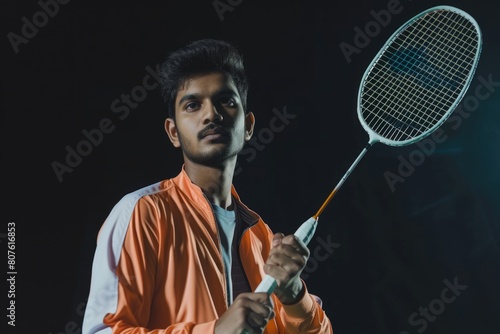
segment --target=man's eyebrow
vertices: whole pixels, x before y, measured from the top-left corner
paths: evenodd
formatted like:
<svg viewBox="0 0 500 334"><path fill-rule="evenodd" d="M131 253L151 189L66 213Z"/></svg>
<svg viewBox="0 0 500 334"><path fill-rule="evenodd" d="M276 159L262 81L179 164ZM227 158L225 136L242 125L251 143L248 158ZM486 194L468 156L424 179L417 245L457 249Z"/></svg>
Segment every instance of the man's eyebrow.
<svg viewBox="0 0 500 334"><path fill-rule="evenodd" d="M178 105L180 106L184 101L189 100L198 99L199 97L199 95L197 94L187 94L183 96L179 101Z"/></svg>
<svg viewBox="0 0 500 334"><path fill-rule="evenodd" d="M231 95L236 96L239 94L236 91L230 88L223 88L217 92L217 95Z"/></svg>
<svg viewBox="0 0 500 334"><path fill-rule="evenodd" d="M230 88L222 88L222 89L218 91L213 95L228 95L236 97L238 95L237 91L234 90ZM200 98L200 95L198 94L193 93L191 94L187 94L182 97L179 101L178 104L179 106L183 104L182 103L188 100L196 100Z"/></svg>

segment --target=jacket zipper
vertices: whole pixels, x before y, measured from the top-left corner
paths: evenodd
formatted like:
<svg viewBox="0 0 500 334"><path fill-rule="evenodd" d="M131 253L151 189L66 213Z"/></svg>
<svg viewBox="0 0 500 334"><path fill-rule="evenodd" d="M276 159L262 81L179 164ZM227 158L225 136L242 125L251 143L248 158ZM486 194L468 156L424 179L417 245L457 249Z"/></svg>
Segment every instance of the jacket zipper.
<svg viewBox="0 0 500 334"><path fill-rule="evenodd" d="M224 298L226 306L226 311L229 307L227 291L227 282L226 269L224 261L222 257L222 249L219 228L217 223L217 219L214 212L212 205L204 193L203 195L209 204L211 211L213 219L214 217L214 222L217 234L217 243L219 254L219 258L222 264L224 281L223 288Z"/></svg>
<svg viewBox="0 0 500 334"><path fill-rule="evenodd" d="M241 228L244 225L244 229L236 240L237 253L243 273L244 274L250 290L249 292L252 292L252 289L245 267L241 258L241 249L240 251L241 242L244 236L244 234L248 232L248 231L254 224L247 225L247 222L243 220L242 214L240 213L240 209L237 204L235 204L235 208L237 216L236 218L237 226ZM236 247L235 246L233 241L232 247ZM235 233L239 232L235 230Z"/></svg>

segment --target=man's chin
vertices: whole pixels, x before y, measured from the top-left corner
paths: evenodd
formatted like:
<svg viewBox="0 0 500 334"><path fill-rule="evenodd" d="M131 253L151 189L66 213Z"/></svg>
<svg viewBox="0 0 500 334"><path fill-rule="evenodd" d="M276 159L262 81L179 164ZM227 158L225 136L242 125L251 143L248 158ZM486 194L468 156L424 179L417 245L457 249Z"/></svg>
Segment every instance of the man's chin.
<svg viewBox="0 0 500 334"><path fill-rule="evenodd" d="M194 156L188 156L189 160L197 164L202 165L209 167L223 167L234 157L238 154L231 154L227 150L223 149L221 150L212 150L211 152L207 152L203 154L199 154Z"/></svg>

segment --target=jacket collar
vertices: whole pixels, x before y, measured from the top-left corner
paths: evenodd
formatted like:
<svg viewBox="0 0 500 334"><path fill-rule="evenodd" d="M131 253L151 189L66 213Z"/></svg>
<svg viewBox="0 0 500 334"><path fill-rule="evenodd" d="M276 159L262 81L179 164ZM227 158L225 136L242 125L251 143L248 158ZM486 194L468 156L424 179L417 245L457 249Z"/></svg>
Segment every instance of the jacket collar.
<svg viewBox="0 0 500 334"><path fill-rule="evenodd" d="M180 172L173 180L174 184L195 203L205 206L206 205L210 205L207 200L201 188L197 185L193 183L187 174L185 170L185 165L183 164ZM258 214L246 206L241 200L233 184L232 183L231 190L232 198L234 202L236 212L240 214L241 220L249 226L256 224L261 218Z"/></svg>

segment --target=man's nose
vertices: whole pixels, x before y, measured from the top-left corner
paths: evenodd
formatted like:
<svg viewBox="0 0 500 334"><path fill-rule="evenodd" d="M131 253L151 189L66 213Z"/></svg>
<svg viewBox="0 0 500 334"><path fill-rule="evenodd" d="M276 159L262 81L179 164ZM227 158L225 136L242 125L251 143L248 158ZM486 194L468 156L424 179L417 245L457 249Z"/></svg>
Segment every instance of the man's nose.
<svg viewBox="0 0 500 334"><path fill-rule="evenodd" d="M204 118L203 123L206 124L213 122L220 122L224 119L223 118L222 114L218 111L218 107L214 104L210 103L206 106L206 110L204 114Z"/></svg>

